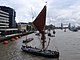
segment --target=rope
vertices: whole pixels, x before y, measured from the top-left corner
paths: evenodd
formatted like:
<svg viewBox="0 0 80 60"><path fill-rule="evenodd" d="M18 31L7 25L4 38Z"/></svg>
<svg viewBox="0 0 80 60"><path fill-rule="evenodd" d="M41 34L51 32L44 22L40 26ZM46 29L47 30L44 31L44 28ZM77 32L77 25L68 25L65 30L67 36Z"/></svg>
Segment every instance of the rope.
<svg viewBox="0 0 80 60"><path fill-rule="evenodd" d="M47 49L49 45L50 41L50 37L48 43L48 44L46 48ZM55 44L54 45L55 49L58 51L59 51Z"/></svg>
<svg viewBox="0 0 80 60"><path fill-rule="evenodd" d="M43 50L46 50L48 47L50 43L50 39L51 41L50 37L47 45L45 49L41 49ZM59 51L57 47L56 47L54 43L55 50L56 49L58 51ZM42 44L41 40L38 35L38 39L40 40L41 44Z"/></svg>
<svg viewBox="0 0 80 60"><path fill-rule="evenodd" d="M48 44L46 48L45 47L45 51L48 47L50 42L50 37L48 43Z"/></svg>
<svg viewBox="0 0 80 60"><path fill-rule="evenodd" d="M54 44L55 49L58 51L59 51L56 45Z"/></svg>
<svg viewBox="0 0 80 60"><path fill-rule="evenodd" d="M38 35L38 38L42 46L42 43L40 37Z"/></svg>
<svg viewBox="0 0 80 60"><path fill-rule="evenodd" d="M38 37L38 38L40 41L41 43L41 40L39 36Z"/></svg>

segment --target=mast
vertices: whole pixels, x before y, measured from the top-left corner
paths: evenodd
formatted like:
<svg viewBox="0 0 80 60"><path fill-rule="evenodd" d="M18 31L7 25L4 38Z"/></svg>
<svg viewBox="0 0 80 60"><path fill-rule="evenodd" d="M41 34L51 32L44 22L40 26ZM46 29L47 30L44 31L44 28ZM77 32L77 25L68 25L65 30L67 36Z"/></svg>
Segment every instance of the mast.
<svg viewBox="0 0 80 60"><path fill-rule="evenodd" d="M43 28L45 28L46 16L46 5L45 5L39 14L33 22L34 25L41 34L42 36L41 35L42 45L42 49L46 48L45 47L45 29Z"/></svg>

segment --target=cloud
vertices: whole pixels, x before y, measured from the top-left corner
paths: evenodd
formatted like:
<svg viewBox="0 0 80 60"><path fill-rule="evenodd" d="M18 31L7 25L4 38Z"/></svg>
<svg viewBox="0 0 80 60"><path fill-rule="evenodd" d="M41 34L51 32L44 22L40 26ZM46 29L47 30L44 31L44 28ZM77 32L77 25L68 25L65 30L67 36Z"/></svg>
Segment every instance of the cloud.
<svg viewBox="0 0 80 60"><path fill-rule="evenodd" d="M76 0L77 1L71 0L69 1L69 0L65 0L62 2L62 1L59 2L58 0L55 0L55 3L51 5L51 7L50 7L50 14L52 14L53 17L52 18L55 19L58 23L61 23L62 22L62 23L65 23L68 24L68 23L71 23L74 24L75 23L75 24L80 24L80 3L79 3L79 0ZM57 1L58 3L56 3ZM58 6L57 4L59 4ZM68 5L67 5L68 2ZM76 2L74 3L74 2ZM64 4L66 4L64 5ZM66 2L67 1L67 2ZM63 3L64 2L64 3ZM55 4L56 4L56 5ZM60 6L59 6L60 5ZM66 6L65 5L66 5Z"/></svg>
<svg viewBox="0 0 80 60"><path fill-rule="evenodd" d="M79 24L80 24L80 2L79 4L80 0L60 0L62 1L59 0L1 0L0 3L0 5L3 5L8 6L14 9L15 9L16 13L16 21L19 22L23 21L24 22L28 22L32 21L32 17L36 17L41 10L45 4L46 1L47 1L47 24L50 24L51 21L51 24L57 24L55 25L59 24L59 26L61 22L64 23L69 24L67 23L71 23L74 24L72 23Z"/></svg>

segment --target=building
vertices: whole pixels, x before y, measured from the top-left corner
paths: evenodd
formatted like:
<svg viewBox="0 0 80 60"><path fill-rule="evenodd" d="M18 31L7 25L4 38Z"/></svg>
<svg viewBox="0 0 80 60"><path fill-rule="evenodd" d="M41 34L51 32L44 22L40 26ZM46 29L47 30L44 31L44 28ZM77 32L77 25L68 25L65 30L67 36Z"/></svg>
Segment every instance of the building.
<svg viewBox="0 0 80 60"><path fill-rule="evenodd" d="M18 25L18 30L21 31L32 31L33 30L32 23L30 21L29 23L19 22Z"/></svg>
<svg viewBox="0 0 80 60"><path fill-rule="evenodd" d="M0 15L0 16L5 17L9 19L9 28L15 28L17 25L15 20L16 14L15 10L9 7L4 6L0 6L0 10L5 12L8 13L6 14L4 13L2 13L6 16ZM7 15L7 14L8 14L8 17Z"/></svg>
<svg viewBox="0 0 80 60"><path fill-rule="evenodd" d="M27 23L20 23L22 22L18 23L18 29L19 31L23 31L27 30Z"/></svg>
<svg viewBox="0 0 80 60"><path fill-rule="evenodd" d="M1 35L12 34L16 33L18 30L16 27L17 27L16 20L15 22L16 12L14 11L15 10L9 7L4 6L0 6L0 31Z"/></svg>

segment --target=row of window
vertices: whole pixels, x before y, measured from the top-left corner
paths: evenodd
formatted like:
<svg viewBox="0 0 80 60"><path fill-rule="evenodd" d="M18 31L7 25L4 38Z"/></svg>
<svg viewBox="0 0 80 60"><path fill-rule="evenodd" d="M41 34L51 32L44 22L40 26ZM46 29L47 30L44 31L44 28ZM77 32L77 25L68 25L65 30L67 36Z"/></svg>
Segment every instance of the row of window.
<svg viewBox="0 0 80 60"><path fill-rule="evenodd" d="M4 11L0 10L0 12L4 14L8 15L10 14Z"/></svg>
<svg viewBox="0 0 80 60"><path fill-rule="evenodd" d="M9 26L0 26L0 30L1 29L9 28Z"/></svg>
<svg viewBox="0 0 80 60"><path fill-rule="evenodd" d="M4 20L0 19L0 22L5 23L9 23L9 20Z"/></svg>
<svg viewBox="0 0 80 60"><path fill-rule="evenodd" d="M9 18L4 17L0 16L0 19L5 20L9 20Z"/></svg>
<svg viewBox="0 0 80 60"><path fill-rule="evenodd" d="M8 27L10 26L0 26L0 28Z"/></svg>
<svg viewBox="0 0 80 60"><path fill-rule="evenodd" d="M9 18L9 16L4 14L1 14L0 12L0 16Z"/></svg>
<svg viewBox="0 0 80 60"><path fill-rule="evenodd" d="M0 25L9 25L9 22L0 22Z"/></svg>
<svg viewBox="0 0 80 60"><path fill-rule="evenodd" d="M0 24L5 25L9 25L9 23L4 23L0 22Z"/></svg>

